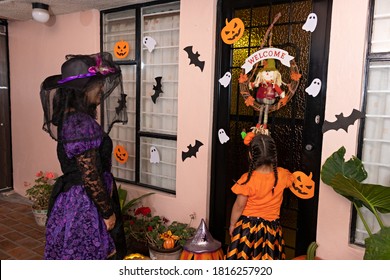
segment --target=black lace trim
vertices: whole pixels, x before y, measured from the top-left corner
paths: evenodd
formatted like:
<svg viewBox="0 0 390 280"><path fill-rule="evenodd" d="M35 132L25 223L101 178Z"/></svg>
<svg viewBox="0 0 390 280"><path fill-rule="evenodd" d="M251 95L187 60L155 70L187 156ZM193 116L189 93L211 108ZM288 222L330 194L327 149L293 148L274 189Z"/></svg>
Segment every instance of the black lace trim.
<svg viewBox="0 0 390 280"><path fill-rule="evenodd" d="M99 153L97 149L91 149L75 157L78 165L79 169L81 173L84 186L87 193L91 198L94 202L104 219L109 218L113 214L113 210L110 201L111 201L110 196L107 192L104 186L99 170L101 170L99 158Z"/></svg>

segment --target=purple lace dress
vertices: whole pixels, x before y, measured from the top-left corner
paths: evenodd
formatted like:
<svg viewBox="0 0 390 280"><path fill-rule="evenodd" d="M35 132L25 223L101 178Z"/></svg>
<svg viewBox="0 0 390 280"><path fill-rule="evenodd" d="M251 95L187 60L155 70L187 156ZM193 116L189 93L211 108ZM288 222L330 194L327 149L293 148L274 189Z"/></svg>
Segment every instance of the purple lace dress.
<svg viewBox="0 0 390 280"><path fill-rule="evenodd" d="M126 247L117 191L114 179L110 172L111 164L112 143L110 138L102 130L98 123L89 115L82 113L72 113L64 120L63 124L59 129L59 138L57 152L63 174L56 182L52 195L46 229L46 243L44 255L45 259L77 259L81 260L94 259L106 259L114 256L118 259L122 259L126 252ZM116 214L117 221L113 230L108 233L103 218L111 217L112 213Z"/></svg>

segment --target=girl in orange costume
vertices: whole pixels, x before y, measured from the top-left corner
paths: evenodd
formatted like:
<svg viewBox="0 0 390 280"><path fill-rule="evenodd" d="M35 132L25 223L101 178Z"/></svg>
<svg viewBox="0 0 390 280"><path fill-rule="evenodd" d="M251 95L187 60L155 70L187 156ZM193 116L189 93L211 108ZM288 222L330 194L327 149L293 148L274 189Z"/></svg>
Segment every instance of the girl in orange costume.
<svg viewBox="0 0 390 280"><path fill-rule="evenodd" d="M277 154L276 145L274 141L269 135L257 134L250 143L249 155L250 161L249 171L243 175L232 188L237 197L232 209L229 232L231 237L231 242L228 248L226 256L226 260L247 259L259 259L263 260L270 259L285 259L283 234L279 219L280 212L280 208L283 198L283 193L285 188L289 188L294 183L294 176L286 169L277 166Z"/></svg>

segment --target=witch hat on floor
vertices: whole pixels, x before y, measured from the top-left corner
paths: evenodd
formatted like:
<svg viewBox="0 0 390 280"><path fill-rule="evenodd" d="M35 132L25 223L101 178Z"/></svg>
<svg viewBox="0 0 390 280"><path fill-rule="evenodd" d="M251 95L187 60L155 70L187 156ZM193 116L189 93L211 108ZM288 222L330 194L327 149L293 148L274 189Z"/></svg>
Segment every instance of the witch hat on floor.
<svg viewBox="0 0 390 280"><path fill-rule="evenodd" d="M221 242L214 239L208 230L204 220L203 218L193 238L187 241L183 247L183 251L180 258L182 260L221 260L224 258L223 251L221 247Z"/></svg>

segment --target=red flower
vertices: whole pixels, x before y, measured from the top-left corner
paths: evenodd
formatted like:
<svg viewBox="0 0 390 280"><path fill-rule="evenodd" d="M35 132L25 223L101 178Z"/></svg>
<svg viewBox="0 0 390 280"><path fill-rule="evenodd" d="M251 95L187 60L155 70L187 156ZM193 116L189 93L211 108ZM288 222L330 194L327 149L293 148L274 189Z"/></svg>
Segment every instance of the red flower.
<svg viewBox="0 0 390 280"><path fill-rule="evenodd" d="M48 179L54 179L56 177L54 173L52 172L46 172L45 178L46 177Z"/></svg>
<svg viewBox="0 0 390 280"><path fill-rule="evenodd" d="M150 232L154 229L153 228L152 226L148 226L147 229L148 232Z"/></svg>
<svg viewBox="0 0 390 280"><path fill-rule="evenodd" d="M43 176L43 172L41 171L40 171L36 173L36 177L42 177Z"/></svg>
<svg viewBox="0 0 390 280"><path fill-rule="evenodd" d="M136 208L135 215L143 214L141 215L146 216L151 213L151 209L148 207L139 207L137 210Z"/></svg>

